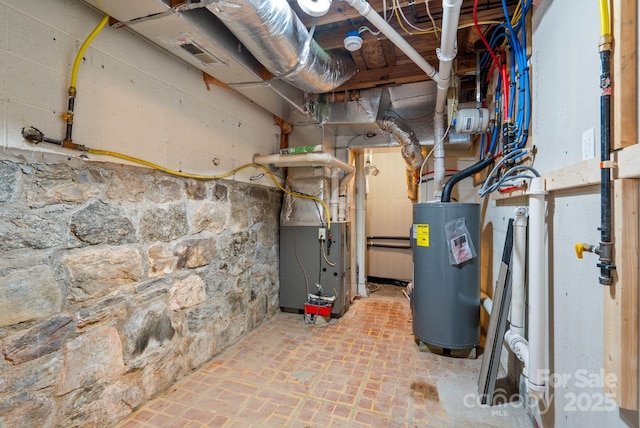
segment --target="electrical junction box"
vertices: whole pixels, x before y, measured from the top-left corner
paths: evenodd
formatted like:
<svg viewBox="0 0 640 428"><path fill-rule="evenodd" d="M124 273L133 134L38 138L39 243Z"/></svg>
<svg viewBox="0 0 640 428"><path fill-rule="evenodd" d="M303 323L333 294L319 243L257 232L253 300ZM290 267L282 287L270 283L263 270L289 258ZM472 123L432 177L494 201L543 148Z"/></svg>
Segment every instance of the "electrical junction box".
<svg viewBox="0 0 640 428"><path fill-rule="evenodd" d="M318 239L321 240L326 240L326 229L321 227L321 228L318 229Z"/></svg>
<svg viewBox="0 0 640 428"><path fill-rule="evenodd" d="M582 133L582 160L586 160L591 159L595 157L595 128L590 128Z"/></svg>

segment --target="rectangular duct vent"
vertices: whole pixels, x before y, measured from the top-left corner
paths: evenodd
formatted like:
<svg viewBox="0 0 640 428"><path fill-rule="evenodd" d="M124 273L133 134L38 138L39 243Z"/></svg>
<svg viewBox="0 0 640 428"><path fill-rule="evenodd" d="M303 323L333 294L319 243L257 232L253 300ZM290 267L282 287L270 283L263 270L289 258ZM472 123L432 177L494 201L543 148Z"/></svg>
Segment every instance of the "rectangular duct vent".
<svg viewBox="0 0 640 428"><path fill-rule="evenodd" d="M227 61L224 60L219 56L215 54L207 47L207 42L203 43L199 40L195 40L200 38L195 34L182 33L174 37L170 37L163 35L157 37L160 41L167 45L179 50L183 54L178 54L184 58L184 54L188 54L197 60L205 68L213 67L223 65L227 65Z"/></svg>
<svg viewBox="0 0 640 428"><path fill-rule="evenodd" d="M215 65L221 63L219 59L208 53L196 45L197 44L186 42L188 43L181 44L180 47L187 51L199 60L205 64L210 65Z"/></svg>

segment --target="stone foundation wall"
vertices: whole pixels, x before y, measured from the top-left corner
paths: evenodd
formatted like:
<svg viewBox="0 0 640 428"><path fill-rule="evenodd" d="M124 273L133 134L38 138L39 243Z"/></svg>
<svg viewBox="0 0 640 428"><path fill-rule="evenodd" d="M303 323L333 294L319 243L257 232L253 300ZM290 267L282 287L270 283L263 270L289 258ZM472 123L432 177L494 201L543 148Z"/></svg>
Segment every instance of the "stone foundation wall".
<svg viewBox="0 0 640 428"><path fill-rule="evenodd" d="M266 187L229 181L201 181L177 178L146 169L39 155L39 159L27 161L9 156L0 161L0 427L111 426L190 371L201 365L278 311L278 217L281 200L281 191Z"/></svg>

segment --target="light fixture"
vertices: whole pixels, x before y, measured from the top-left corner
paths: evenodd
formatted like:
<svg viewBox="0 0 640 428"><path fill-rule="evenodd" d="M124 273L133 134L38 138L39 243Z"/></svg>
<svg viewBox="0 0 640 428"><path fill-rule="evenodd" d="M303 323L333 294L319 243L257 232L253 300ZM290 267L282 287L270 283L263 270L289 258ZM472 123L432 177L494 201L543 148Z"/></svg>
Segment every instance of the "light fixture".
<svg viewBox="0 0 640 428"><path fill-rule="evenodd" d="M363 40L359 33L356 29L348 32L344 40L344 45L347 50L351 51L355 51L359 50L362 46Z"/></svg>
<svg viewBox="0 0 640 428"><path fill-rule="evenodd" d="M314 17L318 17L324 15L329 11L332 1L330 0L297 0L299 7L307 14Z"/></svg>

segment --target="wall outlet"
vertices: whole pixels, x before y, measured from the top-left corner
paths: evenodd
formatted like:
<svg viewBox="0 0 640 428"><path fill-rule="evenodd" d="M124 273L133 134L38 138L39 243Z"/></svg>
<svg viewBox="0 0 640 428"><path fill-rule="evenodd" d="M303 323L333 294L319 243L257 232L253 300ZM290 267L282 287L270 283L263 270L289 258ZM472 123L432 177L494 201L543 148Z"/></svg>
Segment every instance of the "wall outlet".
<svg viewBox="0 0 640 428"><path fill-rule="evenodd" d="M582 160L586 160L591 159L595 157L595 128L590 128L582 133Z"/></svg>
<svg viewBox="0 0 640 428"><path fill-rule="evenodd" d="M326 240L326 228L319 228L318 233L318 239L323 241Z"/></svg>

